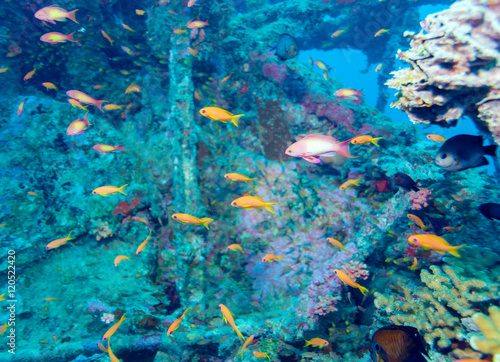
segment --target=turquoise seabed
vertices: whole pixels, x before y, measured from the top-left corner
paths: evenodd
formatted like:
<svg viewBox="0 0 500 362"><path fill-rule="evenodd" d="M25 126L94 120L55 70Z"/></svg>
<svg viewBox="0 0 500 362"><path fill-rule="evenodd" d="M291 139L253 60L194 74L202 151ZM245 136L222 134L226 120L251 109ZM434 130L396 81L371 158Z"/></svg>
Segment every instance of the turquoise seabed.
<svg viewBox="0 0 500 362"><path fill-rule="evenodd" d="M0 102L0 268L0 361L152 361L360 361L364 362L500 361L499 255L500 210L499 165L495 147L500 141L500 2L493 0L432 1L394 0L189 0L117 0L79 1L6 0L0 4Z"/></svg>

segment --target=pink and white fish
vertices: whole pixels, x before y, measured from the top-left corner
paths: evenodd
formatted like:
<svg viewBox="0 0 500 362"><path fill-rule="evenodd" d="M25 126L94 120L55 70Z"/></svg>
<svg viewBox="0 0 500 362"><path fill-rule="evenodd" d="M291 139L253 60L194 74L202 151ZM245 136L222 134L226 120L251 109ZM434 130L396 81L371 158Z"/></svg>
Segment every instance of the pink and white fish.
<svg viewBox="0 0 500 362"><path fill-rule="evenodd" d="M320 163L321 161L320 157L334 157L336 153L338 153L349 158L357 158L349 153L349 144L352 139L347 140L343 142L338 142L338 140L332 137L323 135L313 134L314 135L309 135L301 139L286 149L285 154L292 157L301 158L312 163Z"/></svg>

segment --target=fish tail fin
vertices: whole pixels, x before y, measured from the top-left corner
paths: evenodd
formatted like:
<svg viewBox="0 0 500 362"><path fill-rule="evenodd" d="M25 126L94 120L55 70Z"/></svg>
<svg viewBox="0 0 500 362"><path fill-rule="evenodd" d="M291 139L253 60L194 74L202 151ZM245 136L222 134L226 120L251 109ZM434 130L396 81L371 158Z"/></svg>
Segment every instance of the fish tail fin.
<svg viewBox="0 0 500 362"><path fill-rule="evenodd" d="M283 256L279 256L278 258L277 256L277 260L283 260Z"/></svg>
<svg viewBox="0 0 500 362"><path fill-rule="evenodd" d="M238 122L241 117L245 115L243 114L239 115L235 115L231 117L231 121L237 128L238 126Z"/></svg>
<svg viewBox="0 0 500 362"><path fill-rule="evenodd" d="M484 149L486 155L494 156L495 158L496 154L497 145L488 145L490 146L485 146Z"/></svg>
<svg viewBox="0 0 500 362"><path fill-rule="evenodd" d="M378 141L384 138L385 137L380 137L376 138L374 138L370 141L376 146L379 147Z"/></svg>
<svg viewBox="0 0 500 362"><path fill-rule="evenodd" d="M95 106L104 113L103 109L101 108L102 104L102 103L106 102L110 103L108 101L104 100L96 100L96 102Z"/></svg>
<svg viewBox="0 0 500 362"><path fill-rule="evenodd" d="M127 194L123 192L123 189L127 186L129 185L127 184L126 184L122 186L116 191L121 193L123 193L121 194L127 195Z"/></svg>
<svg viewBox="0 0 500 362"><path fill-rule="evenodd" d="M274 205L279 204L277 203L265 203L265 208L269 211L274 214L275 213L276 213L271 206Z"/></svg>
<svg viewBox="0 0 500 362"><path fill-rule="evenodd" d="M68 235L67 238L67 240L71 240L76 238L72 237L71 238L72 231L73 230L71 230Z"/></svg>
<svg viewBox="0 0 500 362"><path fill-rule="evenodd" d="M463 245L456 246L451 248L448 252L452 255L457 257L461 257L461 256L458 252L457 250L467 245L465 244L461 244Z"/></svg>
<svg viewBox="0 0 500 362"><path fill-rule="evenodd" d="M75 15L75 13L79 10L77 9L74 10L69 12L67 12L66 17L76 23L79 24L76 20Z"/></svg>
<svg viewBox="0 0 500 362"><path fill-rule="evenodd" d="M335 145L335 149L334 151L339 153L345 157L350 158L358 158L354 156L352 156L349 152L349 145L351 141L353 138L350 139L343 142L337 143Z"/></svg>
<svg viewBox="0 0 500 362"><path fill-rule="evenodd" d="M235 327L235 330L241 340L245 341L245 338L244 337L239 330Z"/></svg>
<svg viewBox="0 0 500 362"><path fill-rule="evenodd" d="M76 31L73 32L68 35L67 36L67 41L73 42L77 42L77 41L73 39L73 33L74 35Z"/></svg>
<svg viewBox="0 0 500 362"><path fill-rule="evenodd" d="M214 219L208 218L201 218L200 220L202 225L206 227L208 229L209 229L208 224L209 224L214 221Z"/></svg>
<svg viewBox="0 0 500 362"><path fill-rule="evenodd" d="M305 341L306 343L304 347L306 347L312 344L310 343L312 342L305 340Z"/></svg>
<svg viewBox="0 0 500 362"><path fill-rule="evenodd" d="M420 189L416 186L412 186L411 189L412 190L416 192L420 191Z"/></svg>
<svg viewBox="0 0 500 362"><path fill-rule="evenodd" d="M361 286L359 286L359 289L364 296L366 296L369 292L370 291L366 288Z"/></svg>
<svg viewBox="0 0 500 362"><path fill-rule="evenodd" d="M84 117L83 121L88 125L92 125L88 120L88 118L87 117L89 112L87 110L87 112Z"/></svg>
<svg viewBox="0 0 500 362"><path fill-rule="evenodd" d="M115 146L116 151L117 150L124 151L129 151L122 146L124 145L117 145L119 146Z"/></svg>
<svg viewBox="0 0 500 362"><path fill-rule="evenodd" d="M359 178L357 179L352 181L352 182L355 186L359 186L359 182L361 181L361 178Z"/></svg>

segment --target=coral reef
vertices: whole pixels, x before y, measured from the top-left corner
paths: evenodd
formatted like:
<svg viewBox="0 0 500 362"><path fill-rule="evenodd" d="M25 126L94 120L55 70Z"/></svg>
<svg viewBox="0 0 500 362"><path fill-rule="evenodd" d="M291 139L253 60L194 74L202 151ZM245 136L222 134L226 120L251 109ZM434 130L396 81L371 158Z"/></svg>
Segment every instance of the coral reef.
<svg viewBox="0 0 500 362"><path fill-rule="evenodd" d="M474 322L482 333L483 338L475 336L472 337L470 342L472 347L477 350L487 354L493 354L494 356L493 362L497 362L500 361L500 307L492 306L488 308L489 316L487 316L481 313L477 313L472 316Z"/></svg>
<svg viewBox="0 0 500 362"><path fill-rule="evenodd" d="M498 111L500 104L500 89L499 85L500 73L500 52L497 47L500 40L500 2L496 0L485 2L478 0L463 0L455 3L448 9L428 16L422 23L422 29L419 33L407 32L406 36L411 39L409 51L398 51L397 57L411 64L411 68L406 68L393 72L393 78L387 81L387 86L400 90L397 94L398 99L390 105L405 111L413 122L430 123L445 126L454 125L461 116L470 116L477 123L480 129L489 130L496 142L500 143L500 117Z"/></svg>

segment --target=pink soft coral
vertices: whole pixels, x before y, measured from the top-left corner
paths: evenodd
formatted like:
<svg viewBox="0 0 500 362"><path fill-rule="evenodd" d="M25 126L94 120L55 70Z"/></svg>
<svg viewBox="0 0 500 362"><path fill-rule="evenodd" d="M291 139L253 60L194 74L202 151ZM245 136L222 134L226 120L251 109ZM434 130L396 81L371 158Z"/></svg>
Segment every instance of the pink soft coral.
<svg viewBox="0 0 500 362"><path fill-rule="evenodd" d="M419 210L423 208L421 207L427 207L428 205L427 201L433 198L429 197L431 193L431 191L427 189L421 189L417 192L414 192L410 193L411 203L411 204L410 208L414 210Z"/></svg>

